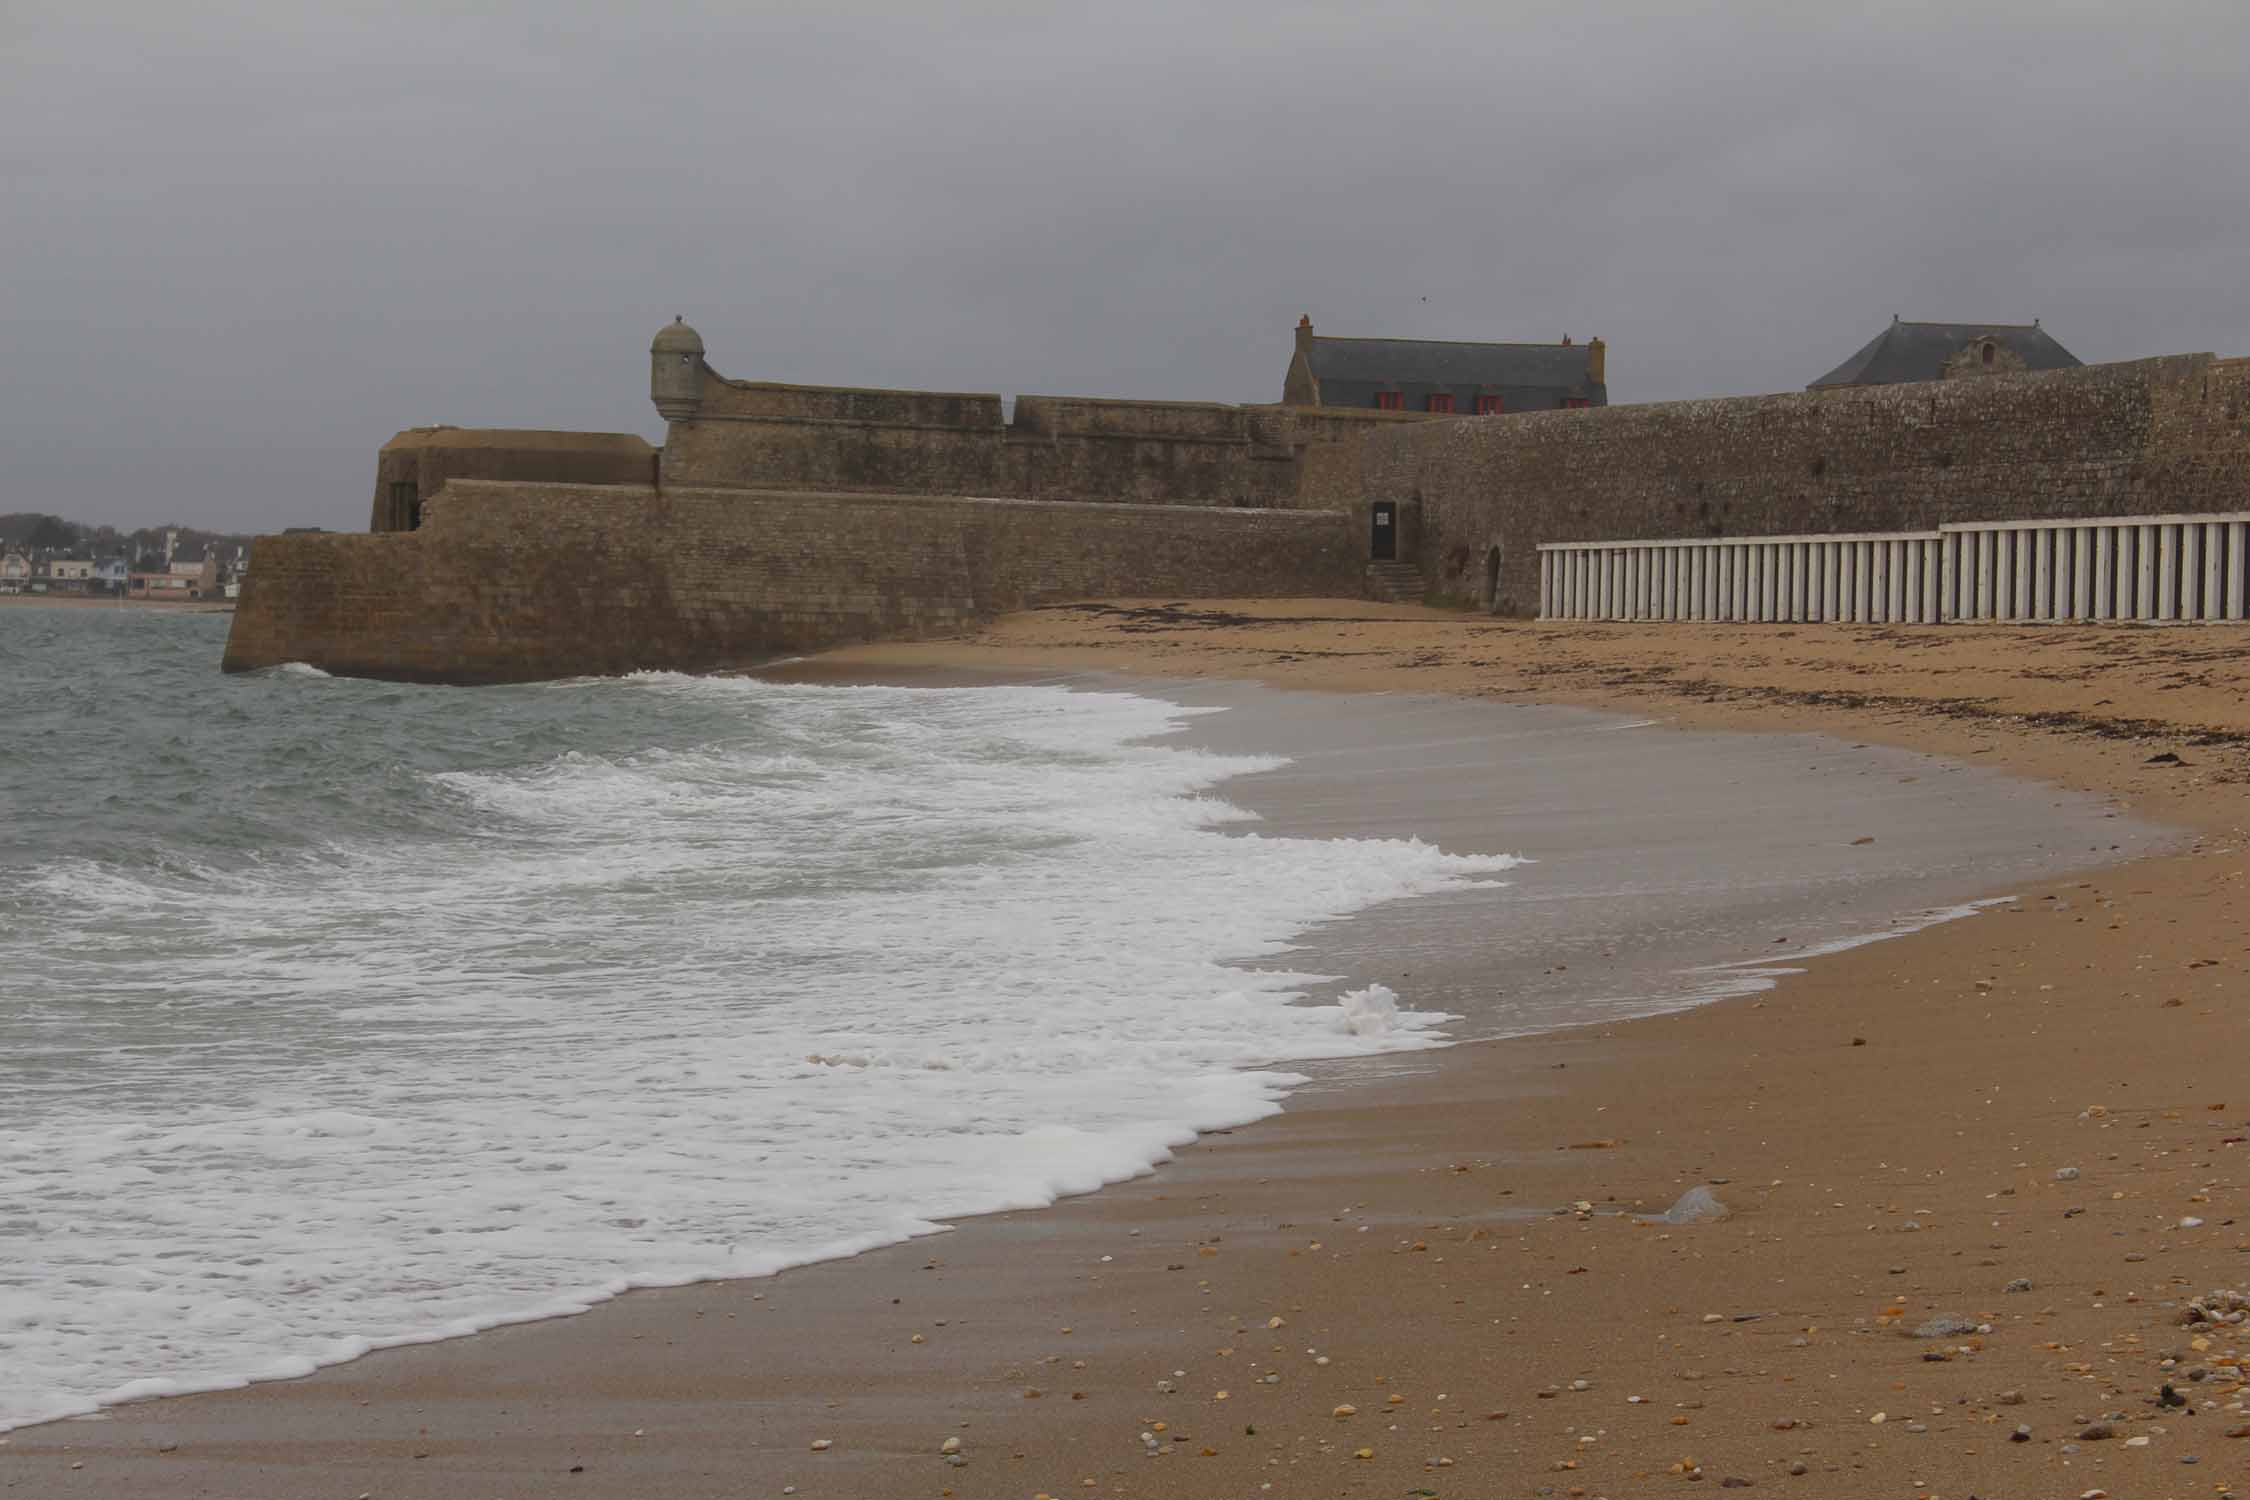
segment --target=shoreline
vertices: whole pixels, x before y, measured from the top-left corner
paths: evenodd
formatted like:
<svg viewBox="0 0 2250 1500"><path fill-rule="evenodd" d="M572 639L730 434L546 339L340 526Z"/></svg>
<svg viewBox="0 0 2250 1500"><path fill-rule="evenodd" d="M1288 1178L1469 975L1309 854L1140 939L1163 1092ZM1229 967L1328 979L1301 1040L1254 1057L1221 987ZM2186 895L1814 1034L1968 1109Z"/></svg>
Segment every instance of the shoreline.
<svg viewBox="0 0 2250 1500"><path fill-rule="evenodd" d="M19 595L0 595L0 607L118 608L135 611L185 613L232 613L237 606L232 600L176 600L23 594Z"/></svg>
<svg viewBox="0 0 2250 1500"><path fill-rule="evenodd" d="M1192 720L1167 744L1231 755L1267 753L1276 734L1294 747L1289 767L1233 777L1218 794L1259 818L1247 832L1305 838L1418 838L1456 854L1517 855L1534 846L1550 851L1502 878L1507 893L1488 917L1476 892L1417 897L1362 910L1298 940L1308 966L1350 976L1313 989L1313 999L1354 984L1392 979L1415 1007L1465 1010L1474 1030L1455 1042L1480 1042L1594 1024L1590 1003L1617 1007L1603 1019L1626 1022L1772 988L1756 974L1773 965L1806 962L1967 917L2008 886L2173 851L2188 835L2125 817L2082 849L2050 849L2021 830L2044 816L2091 831L2090 818L2119 818L2093 798L1915 750L1899 753L1799 731L1691 728L1575 706L1481 704L1444 694L1388 693L1380 719L1339 715L1329 694L1259 683L1261 696L1245 702L1234 679L1194 681L1088 670L1041 677L1046 685L1093 691L1128 691L1230 712ZM1631 918L1613 917L1593 943L1574 921L1541 921L1536 912L1631 888ZM1558 797L1573 805L1600 800L1602 821L1631 834L1621 846L1597 851L1578 849L1580 817L1540 805ZM1492 974L1566 960L1577 967L1509 984L1506 1018L1476 1013ZM889 686L1022 682L1021 674L947 671L886 673ZM1504 823L1462 797L1502 765L1513 782ZM1371 934L1414 948L1412 974L1391 974ZM1922 802L1940 798L1958 826L1936 831ZM801 682L823 676L818 660L785 675ZM1463 928L1479 930L1473 960L1464 955ZM1849 805L1843 777L1868 783ZM1640 747L1641 730L1660 738L1653 755ZM1754 901L1743 882L1775 893Z"/></svg>
<svg viewBox="0 0 2250 1500"><path fill-rule="evenodd" d="M401 1450L391 1433L397 1402L444 1399L446 1414L489 1422L496 1414L488 1407L492 1389L519 1392L508 1401L544 1388L543 1363L596 1349L605 1361L633 1353L620 1345L679 1335L710 1319L762 1319L770 1331L757 1342L835 1340L840 1319L856 1319L881 1346L882 1362L911 1362L921 1357L878 1300L800 1307L824 1298L798 1292L813 1277L859 1283L899 1282L916 1300L915 1325L931 1345L955 1346L900 1384L886 1385L879 1362L841 1393L836 1450L813 1459L805 1444L765 1431L744 1452L738 1443L710 1447L709 1434L673 1434L693 1452L666 1457L677 1462L712 1460L735 1476L729 1489L714 1474L708 1493L738 1493L751 1472L795 1475L801 1493L898 1492L924 1482L959 1494L1028 1494L1091 1487L1117 1494L1234 1494L1270 1481L1276 1493L1394 1493L1399 1485L1420 1485L1439 1493L1627 1493L1662 1482L1689 1447L1717 1456L1704 1461L1711 1475L1785 1483L1789 1463L1805 1463L1807 1494L1898 1493L1905 1467L1930 1471L1929 1493L1954 1495L1977 1484L2059 1486L2067 1479L2071 1494L2112 1473L2127 1454L2156 1454L2164 1463L2177 1461L2160 1432L2146 1450L2089 1444L2081 1454L2064 1454L2051 1409L2027 1414L2039 1423L2034 1441L1935 1464L1910 1449L1913 1426L1952 1431L1933 1414L1871 1426L1879 1439L1905 1438L1865 1451L1868 1429L1849 1430L1830 1409L1851 1404L1864 1390L1826 1392L1801 1402L1795 1393L1775 1399L1802 1413L1719 1423L1705 1415L1716 1403L1680 1392L1706 1380L1751 1381L1746 1370L1654 1373L1680 1348L1701 1341L1725 1349L1724 1339L1753 1339L1769 1330L1702 1320L1747 1263L1773 1256L1790 1277L1863 1277L1887 1308L1894 1291L1916 1307L1939 1290L1962 1300L1970 1295L1923 1282L1884 1281L1852 1252L1859 1246L1811 1222L1831 1213L1804 1194L1811 1176L1834 1177L1862 1143L1845 1131L1843 1139L1801 1146L1793 1139L1782 1154L1828 1158L1765 1187L1740 1187L1747 1173L1719 1169L1750 1149L1747 1140L1730 1140L1725 1119L1680 1119L1648 1109L1668 1096L1714 1096L1707 1079L1676 1077L1682 1058L1741 1079L1748 1101L1787 1116L1793 1080L1801 1095L1805 1080L1769 1075L1745 1062L1745 1032L1756 1045L1747 1060L1790 1055L1804 1069L1836 1070L1838 1016L1817 1013L1850 995L1847 1024L1874 1033L1858 1054L1840 1053L1845 1065L1911 1052L1934 1100L1980 1092L1943 1051L1929 1055L1932 1034L1968 1049L1988 1045L1978 1029L1947 1010L1963 1002L1990 1005L1999 994L2036 1007L2063 1003L2030 998L2047 992L1999 969L1993 954L2020 949L2023 968L2057 965L2066 950L2090 970L2114 966L2102 950L2052 940L2052 917L2085 916L2086 897L2024 890L2025 901L2007 912L1953 924L1811 961L1811 971L1768 997L1726 1000L1691 1011L1517 1039L1500 1044L1457 1045L1445 1052L1408 1054L1379 1065L1390 1075L1369 1089L1339 1090L1330 1080L1315 1081L1293 1095L1284 1115L1244 1130L1244 1139L1199 1143L1154 1175L1028 1214L973 1220L957 1233L783 1275L782 1278L720 1283L613 1302L596 1314L407 1351L422 1368L402 1385L383 1372L373 1427L349 1434L309 1430L323 1407L301 1398L325 1377L220 1396L113 1409L113 1418L132 1417L143 1438L171 1430L182 1446L160 1459L161 1443L121 1443L100 1429L128 1426L126 1420L22 1429L12 1450L0 1450L0 1484L57 1472L30 1466L35 1445L51 1459L63 1452L99 1452L110 1482L137 1494L193 1492L191 1484L223 1473L232 1493L298 1493L308 1463L348 1463L385 1493L451 1493L463 1482L461 1468L440 1469ZM2236 893L2204 867L2214 857L2209 847L2099 871L2093 879L2046 882L2064 892L2101 887L2109 910L2220 901L2231 913ZM1505 1311L1509 1359L1479 1348L1444 1279L1448 1253L1525 1256L1541 1277L1536 1301L1502 1296L1514 1283L1462 1287L1480 1311ZM1887 1333L1887 1314L1849 1310L1804 1313L1803 1376L1790 1375L1782 1383L1812 1378L1815 1370L1837 1382L1866 1373L1853 1342ZM717 1400L692 1372L624 1360L635 1367L631 1384L608 1393L617 1411L675 1418ZM1715 1190L1728 1195L1736 1217L1724 1224L1634 1231L1629 1220L1605 1211L1614 1196L1622 1206L1661 1211L1673 1190L1700 1179L1727 1178ZM951 653L1004 666L1010 652L1042 654L1046 670L1069 653L1053 646L883 647L821 659L821 671L875 661L945 666ZM1907 1344L1908 1374L1978 1362L2005 1371L2029 1392L2035 1374L2054 1378L2052 1370L2031 1370L2028 1341L2012 1332L1966 1336L1974 1350L1924 1362ZM571 1483L590 1495L648 1486L650 1472L618 1433L577 1434L576 1446L601 1453ZM730 1371L726 1382L732 1407L780 1423L791 1401L807 1402L803 1370ZM2194 1494L2240 1469L2217 1435L2235 1416L2214 1422L2197 1464L2178 1470ZM1602 1286L1609 1301L1590 1307L1571 1299L1583 1336L1576 1350L1534 1358L1523 1344L1554 1349L1571 1320L1557 1324L1550 1299ZM1089 1308L1088 1325L1032 1340L1023 1324L1027 1290L1034 1302L1061 1309ZM947 1468L935 1454L937 1435L956 1430L938 1414L974 1409L965 1469ZM1931 1223L1900 1231L1951 1244L1954 1257L1971 1248L1951 1232L1977 1211L1956 1205L1930 1212ZM1876 1117L1895 1128L1903 1156L1915 1137L1926 1174L1915 1187L1935 1201L1945 1197L1927 1174L1929 1120ZM1259 1327L1270 1317L1316 1332L1326 1366L1268 1343L1293 1337ZM994 1243L1007 1274L957 1265L952 1243L972 1233ZM544 1493L543 1484L562 1482L530 1471L502 1470L474 1482L492 1493ZM2071 1124L2038 1118L2040 1133L2067 1137L2126 1124L2122 1108ZM2052 1088L2068 1075L2069 1057L2015 1058L2016 1070ZM1820 1109L1860 1088L1866 1080L1825 1076L1798 1108ZM459 1435L440 1445L456 1464L520 1447L511 1439L481 1445ZM1585 1215L1519 1217L1515 1205L1583 1202L1604 1206ZM2012 1172L2009 1197L2038 1192L2037 1170L1981 1161L1986 1174ZM1143 1458L1136 1422L1165 1421L1164 1460ZM2202 1009L2176 1016L2223 1047L2227 1020ZM1085 1382L1083 1403L1028 1397L1023 1392L1051 1380L1058 1387ZM1434 1398L1441 1391L1449 1403L1484 1385L1502 1392L1494 1405L1471 1413ZM1131 1241L1155 1236L1181 1270L1159 1273ZM1614 1316L1617 1302L1663 1287L1669 1311L1637 1304L1634 1319ZM1383 1415L1391 1396L1411 1390L1414 1436ZM245 1413L213 1423L187 1409L207 1401L243 1402ZM2025 1313L2051 1331L2090 1310L2058 1306ZM1972 1408L1980 1426L2008 1431L1991 1390ZM931 1286L942 1286L947 1304L970 1314L938 1320L928 1307ZM1111 1273L1075 1251L1109 1245L1116 1261L1130 1263ZM1256 1434L1228 1431L1215 1419L1256 1410ZM355 1382L350 1373L396 1363L382 1354L325 1373ZM2202 1120L2134 1122L2194 1138ZM703 1493L674 1466L662 1481L667 1493ZM2007 925L2030 919L2041 940L2025 949ZM1770 1247L1784 1225L1819 1245ZM2082 781L2099 783L2112 770L2075 758ZM1816 712L1865 719L1866 706L1813 705ZM1668 1132L1693 1139L1685 1155L1654 1144ZM1076 1372L1073 1350L1097 1350L1094 1372ZM1252 1373L1214 1374L1248 1360L1254 1345L1261 1369ZM2239 818L2241 793L2226 781L2223 808ZM100 1480L68 1474L78 1493L101 1493ZM1337 1420L1325 1398L1357 1404L1359 1413ZM1829 1368L1830 1336L1841 1337L1842 1368ZM1583 1258L1588 1263L1556 1274L1547 1260ZM1461 617L1432 616L1428 629L1460 628ZM1395 1166L1406 1180L1369 1168L1367 1157ZM1635 1263L1604 1277L1600 1257ZM2218 1226L2220 1193L2203 1188L2214 1207L2204 1212ZM1483 1188L1497 1174L1510 1182L1495 1198ZM1567 1094L1550 1074L1576 1069ZM1320 1250L1296 1231L1317 1223ZM1379 620L1431 614L1398 610L1378 613ZM2121 1071L2159 1072L2144 1058ZM1053 1351L1033 1357L1023 1352L1027 1341ZM1263 1388L1266 1373L1283 1376L1278 1389ZM244 1442L264 1444L261 1456L241 1452ZM2042 896L2073 904L2043 911ZM1864 1211L1895 1222L1896 1208ZM1624 1402L1630 1380L1644 1401ZM1224 1407L1211 1379L1227 1381ZM1166 1367L1193 1371L1193 1380L1165 1373ZM588 1326L616 1311L606 1331ZM2102 1227L2131 1239L2136 1227ZM1860 1190L1829 1185L1847 1201ZM1990 986L1960 976L1985 971ZM1809 1444L1812 1457L1781 1456ZM588 1374L579 1382L605 1386L605 1377ZM2060 1395L2029 1394L2026 1401L2060 1400ZM1336 1209L1356 1203L1337 1228ZM192 1462L187 1450L217 1445ZM1975 1466L1976 1483L1953 1477ZM1277 1309L1259 1318L1247 1304ZM1980 1108L1994 1107L1997 1097L1979 1097ZM1166 1379L1177 1387L1164 1393L1154 1386ZM1740 708L1717 712L1740 722ZM1186 1447L1167 1440L1193 1433ZM2225 821L2203 822L2208 836Z"/></svg>

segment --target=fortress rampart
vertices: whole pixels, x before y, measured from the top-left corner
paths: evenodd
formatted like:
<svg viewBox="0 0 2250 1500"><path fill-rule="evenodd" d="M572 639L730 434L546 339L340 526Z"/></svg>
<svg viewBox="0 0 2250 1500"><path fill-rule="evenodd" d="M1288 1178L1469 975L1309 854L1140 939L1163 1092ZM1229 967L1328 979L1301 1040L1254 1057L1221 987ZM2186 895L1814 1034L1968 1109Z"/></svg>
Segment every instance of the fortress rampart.
<svg viewBox="0 0 2250 1500"><path fill-rule="evenodd" d="M996 612L1051 601L1107 597L1356 594L1362 569L1357 535L1340 512L1063 503L944 497L456 480L426 503L419 530L368 535L300 534L259 538L224 658L227 671L303 660L340 674L457 683L515 681L652 668L716 669L859 639L955 633Z"/></svg>
<svg viewBox="0 0 2250 1500"><path fill-rule="evenodd" d="M1433 599L1526 615L1537 610L1540 542L1918 531L1950 523L2250 511L2250 362L2196 354L2034 373L1749 397L1454 418L1375 410L1021 397L1009 421L997 395L796 386L728 380L709 369L694 331L674 323L652 345L652 398L670 426L661 451L630 435L414 429L381 454L371 535L260 538L224 660L231 670L302 659L336 672L445 681L509 680L650 667L717 668L856 639L953 632L1009 607L1098 597L1357 595L1367 592L1374 539L1420 569Z"/></svg>
<svg viewBox="0 0 2250 1500"><path fill-rule="evenodd" d="M1953 522L2223 511L2250 508L2250 362L2198 354L1992 378L1525 414L1438 423L1371 436L1362 453L1365 496L1397 502L1416 520L1417 557L1436 597L1522 615L1537 608L1539 542L1919 530ZM1487 584L1498 552L1498 596Z"/></svg>
<svg viewBox="0 0 2250 1500"><path fill-rule="evenodd" d="M636 434L532 430L470 429L443 426L402 430L378 451L377 480L370 520L371 532L409 531L419 524L421 502L457 479L484 479L608 485L648 485L656 482L659 451Z"/></svg>
<svg viewBox="0 0 2250 1500"><path fill-rule="evenodd" d="M1016 399L1011 422L999 394L811 386L728 379L708 368L697 340L675 352L652 350L657 406L667 420L666 442L656 449L634 434L436 427L402 431L380 450L370 530L407 531L419 524L422 504L455 479L956 496L1262 508L1335 505L1359 494L1359 446L1368 434L1431 420L1425 413L1025 395Z"/></svg>
<svg viewBox="0 0 2250 1500"><path fill-rule="evenodd" d="M729 381L708 372L693 416L673 416L662 452L662 480L669 485L957 494L1032 499L1251 507L1292 506L1305 491L1305 472L1357 471L1357 446L1366 433L1429 420L1425 415L1024 395L1016 399L1011 423L997 394L878 391Z"/></svg>
<svg viewBox="0 0 2250 1500"><path fill-rule="evenodd" d="M664 485L953 494L1051 500L1250 507L1287 507L1322 488L1323 476L1357 470L1357 445L1368 432L1429 420L1424 414L1025 395L1017 399L1011 423L997 394L816 387L727 379L707 365L700 337L681 323L661 333L652 349L652 397L669 424L660 473Z"/></svg>
<svg viewBox="0 0 2250 1500"><path fill-rule="evenodd" d="M1250 506L1285 504L1295 495L1297 454L1285 419L1255 431L1251 409L1218 405L1116 401L1030 396L1017 398L1013 424L1003 421L999 395L825 389L728 382L713 376L698 414L670 422L661 471L665 484L956 494L1035 499Z"/></svg>

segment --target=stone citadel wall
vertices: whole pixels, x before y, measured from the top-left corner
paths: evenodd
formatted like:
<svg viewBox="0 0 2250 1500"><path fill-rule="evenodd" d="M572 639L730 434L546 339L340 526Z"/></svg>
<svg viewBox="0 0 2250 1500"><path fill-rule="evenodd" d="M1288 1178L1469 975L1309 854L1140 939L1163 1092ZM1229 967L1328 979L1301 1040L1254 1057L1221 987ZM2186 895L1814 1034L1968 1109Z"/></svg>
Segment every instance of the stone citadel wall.
<svg viewBox="0 0 2250 1500"><path fill-rule="evenodd" d="M1416 553L1435 598L1523 615L1536 611L1538 542L1926 529L1949 522L2250 509L2250 362L2201 354L1983 379L1457 419L1372 435L1361 453L1364 497L1399 501L1415 522ZM1500 554L1497 598L1486 591L1493 550Z"/></svg>
<svg viewBox="0 0 2250 1500"><path fill-rule="evenodd" d="M2250 510L2250 362L2201 354L1984 379L1483 417L1024 397L1007 423L998 396L786 386L722 380L696 352L657 389L671 438L661 451L630 435L418 430L395 439L380 458L373 535L260 538L225 659L231 669L303 659L337 672L450 681L508 680L647 667L712 668L874 636L946 633L1018 605L1107 596L1361 596L1373 505L1397 504L1395 533L1439 600L1525 614L1536 609L1539 542L1889 531L1960 522Z"/></svg>
<svg viewBox="0 0 2250 1500"><path fill-rule="evenodd" d="M440 427L403 430L379 450L370 531L412 530L426 501L455 479L643 486L917 494L1205 506L1326 508L1358 498L1361 442L1366 434L1430 420L1427 414L1023 396L1008 422L1000 395L816 387L732 381L704 371L698 415L671 420L662 449L633 434Z"/></svg>
<svg viewBox="0 0 2250 1500"><path fill-rule="evenodd" d="M377 478L370 518L371 532L411 530L417 522L422 502L456 478L584 484L650 485L656 481L658 451L636 434L512 429L476 429L440 426L408 429L397 434L379 450Z"/></svg>
<svg viewBox="0 0 2250 1500"><path fill-rule="evenodd" d="M1367 433L1431 420L1426 414L1041 396L1017 397L1011 422L997 394L820 387L730 380L701 365L691 398L674 403L660 462L664 485L948 494L1054 500L1250 507L1292 506L1323 489L1330 474L1357 474L1358 444Z"/></svg>
<svg viewBox="0 0 2250 1500"><path fill-rule="evenodd" d="M230 672L301 660L338 674L453 683L516 681L653 668L718 669L856 640L958 632L999 611L1048 602L1090 598L1357 594L1362 570L1359 539L1341 512L1228 509L616 485L592 486L456 480L426 503L419 530L366 535L298 534L258 539L223 660Z"/></svg>

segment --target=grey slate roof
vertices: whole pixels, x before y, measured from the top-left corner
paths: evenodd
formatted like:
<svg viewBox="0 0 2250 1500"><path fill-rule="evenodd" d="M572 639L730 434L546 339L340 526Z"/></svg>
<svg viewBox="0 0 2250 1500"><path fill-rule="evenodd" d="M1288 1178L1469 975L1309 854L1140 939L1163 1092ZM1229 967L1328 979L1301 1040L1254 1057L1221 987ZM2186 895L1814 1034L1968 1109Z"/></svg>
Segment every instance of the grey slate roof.
<svg viewBox="0 0 2250 1500"><path fill-rule="evenodd" d="M1972 343L1988 338L2016 353L2031 372L2073 367L2083 363L2037 325L1919 323L1895 321L1837 368L1810 384L1808 388L1886 384L1941 379L1946 362Z"/></svg>
<svg viewBox="0 0 2250 1500"><path fill-rule="evenodd" d="M1586 397L1595 405L1606 404L1606 387L1588 379L1588 345L1485 343L1324 336L1312 339L1308 360L1324 406L1369 407L1379 391L1399 391L1406 410L1421 409L1424 396L1434 392L1453 392L1460 412L1473 412L1478 394L1500 394L1511 411L1555 407L1566 397Z"/></svg>

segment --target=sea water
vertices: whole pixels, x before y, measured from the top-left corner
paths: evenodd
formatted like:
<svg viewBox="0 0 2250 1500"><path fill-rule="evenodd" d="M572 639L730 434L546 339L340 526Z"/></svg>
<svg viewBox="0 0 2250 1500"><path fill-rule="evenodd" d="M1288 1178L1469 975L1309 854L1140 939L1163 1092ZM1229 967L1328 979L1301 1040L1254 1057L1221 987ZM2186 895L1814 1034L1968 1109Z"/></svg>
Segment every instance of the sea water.
<svg viewBox="0 0 2250 1500"><path fill-rule="evenodd" d="M1166 743L1198 710L1135 694L1031 686L926 690L806 687L664 674L468 690L332 679L306 667L222 677L223 616L25 607L0 612L0 1428L144 1396L292 1375L376 1348L578 1310L628 1288L761 1273L934 1232L948 1216L1042 1204L1147 1170L1196 1133L1274 1112L1298 1060L1435 1046L1445 1017L1378 986L1312 1004L1286 950L1310 926L1384 901L1489 881L1512 859L1454 857L1418 840L1270 838L1224 797L1227 779L1282 762Z"/></svg>

